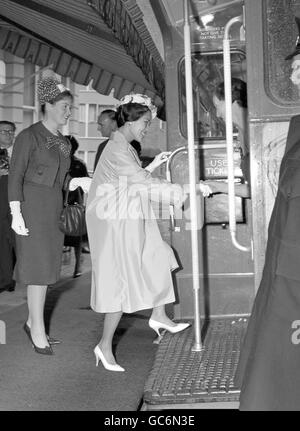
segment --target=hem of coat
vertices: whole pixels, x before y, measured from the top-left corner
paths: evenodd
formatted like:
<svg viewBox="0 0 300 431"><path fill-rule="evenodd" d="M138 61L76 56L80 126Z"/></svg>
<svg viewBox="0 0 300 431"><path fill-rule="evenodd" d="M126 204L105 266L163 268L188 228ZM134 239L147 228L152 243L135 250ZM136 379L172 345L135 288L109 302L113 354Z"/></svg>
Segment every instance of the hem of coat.
<svg viewBox="0 0 300 431"><path fill-rule="evenodd" d="M175 298L167 300L165 300L154 304L150 304L146 306L141 306L137 308L131 309L124 307L111 309L111 307L109 310L107 309L104 310L97 307L93 307L92 303L91 306L92 310L98 313L108 313L121 312L130 314L139 311L149 309L163 305L169 304L175 302Z"/></svg>
<svg viewBox="0 0 300 431"><path fill-rule="evenodd" d="M51 281L25 281L20 278L14 278L15 282L18 283L25 285L29 285L44 286L48 286L56 284L60 279L60 277L55 280L52 279Z"/></svg>

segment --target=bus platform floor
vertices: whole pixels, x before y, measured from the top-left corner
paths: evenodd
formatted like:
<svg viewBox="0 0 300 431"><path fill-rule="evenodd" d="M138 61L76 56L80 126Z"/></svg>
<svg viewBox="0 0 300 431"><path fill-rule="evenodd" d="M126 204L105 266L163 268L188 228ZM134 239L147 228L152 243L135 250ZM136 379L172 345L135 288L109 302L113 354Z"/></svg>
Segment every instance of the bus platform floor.
<svg viewBox="0 0 300 431"><path fill-rule="evenodd" d="M116 359L125 369L125 373L118 373L105 370L100 362L97 368L93 351L100 338L103 327L103 315L90 310L90 293L91 271L90 255L83 255L83 275L77 278L72 278L74 267L74 252L64 254L60 281L48 289L45 313L46 326L50 329L50 336L61 340L61 344L53 346L54 356L37 354L33 349L23 329L23 325L27 317L26 290L21 286L17 286L14 292L0 292L0 357L1 362L0 385L0 411L137 411L141 404L145 382L151 369L157 347L153 342L155 335L148 325L150 310L137 313L123 315L114 338Z"/></svg>
<svg viewBox="0 0 300 431"><path fill-rule="evenodd" d="M234 377L239 357L241 344L247 325L248 317L244 316L213 318L209 321L202 322L202 338L204 338L201 351L194 351L194 334L193 327L174 335L165 332L160 342L153 366L145 385L143 404L141 410L200 409L238 409L239 389L234 384Z"/></svg>

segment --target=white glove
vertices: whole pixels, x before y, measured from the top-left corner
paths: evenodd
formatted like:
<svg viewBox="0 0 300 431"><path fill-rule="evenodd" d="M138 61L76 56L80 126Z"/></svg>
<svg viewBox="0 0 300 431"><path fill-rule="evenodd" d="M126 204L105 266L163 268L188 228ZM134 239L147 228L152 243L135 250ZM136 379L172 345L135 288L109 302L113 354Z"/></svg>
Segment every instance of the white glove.
<svg viewBox="0 0 300 431"><path fill-rule="evenodd" d="M4 168L0 168L0 176L7 175L8 175L8 171L9 173L8 169Z"/></svg>
<svg viewBox="0 0 300 431"><path fill-rule="evenodd" d="M162 152L156 156L155 157L153 161L146 167L146 171L147 170L152 173L154 170L162 164L166 162L167 162L168 159L171 153L170 151L164 151L166 152Z"/></svg>
<svg viewBox="0 0 300 431"><path fill-rule="evenodd" d="M16 234L24 236L28 236L29 234L29 230L26 228L24 220L22 215L20 211L19 213L15 212L17 213L12 214L12 222L11 227L15 232Z"/></svg>
<svg viewBox="0 0 300 431"><path fill-rule="evenodd" d="M199 186L200 190L202 193L204 197L206 197L210 196L213 192L211 188L207 185L200 181Z"/></svg>
<svg viewBox="0 0 300 431"><path fill-rule="evenodd" d="M205 197L206 197L210 196L213 192L211 188L207 185L201 181L200 181L199 185L199 189L203 195ZM185 196L185 200L188 194L189 196L190 190L190 186L189 184L185 184L183 187L183 189ZM196 186L196 193L198 189Z"/></svg>
<svg viewBox="0 0 300 431"><path fill-rule="evenodd" d="M166 152L162 152L156 156L155 157L153 161L156 167L160 166L161 164L166 162L168 159L171 153L170 151L164 151Z"/></svg>
<svg viewBox="0 0 300 431"><path fill-rule="evenodd" d="M71 179L69 185L69 189L70 191L74 191L76 188L81 187L84 192L84 193L88 193L92 180L91 178L87 177L80 177Z"/></svg>

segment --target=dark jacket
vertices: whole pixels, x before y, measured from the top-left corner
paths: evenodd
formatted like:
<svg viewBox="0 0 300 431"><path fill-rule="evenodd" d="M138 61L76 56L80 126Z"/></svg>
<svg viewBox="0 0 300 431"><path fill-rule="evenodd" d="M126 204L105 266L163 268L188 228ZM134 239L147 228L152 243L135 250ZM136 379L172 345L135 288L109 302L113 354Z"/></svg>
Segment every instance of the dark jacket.
<svg viewBox="0 0 300 431"><path fill-rule="evenodd" d="M299 142L300 119L300 114L291 118L288 132L287 141L286 145L285 152L286 153L293 147L295 143Z"/></svg>
<svg viewBox="0 0 300 431"><path fill-rule="evenodd" d="M86 166L85 163L73 155L71 158L71 166L70 164L69 174L70 178L90 177L89 176L88 171ZM74 204L75 202L80 203L84 202L83 201L84 194L81 188L82 187L79 187L73 191L69 191L68 202L70 204Z"/></svg>
<svg viewBox="0 0 300 431"><path fill-rule="evenodd" d="M10 165L8 185L8 195L9 201L23 201L23 182L29 182L52 187L54 185L58 172L65 172L65 169L58 170L61 162L68 169L70 162L70 158L59 155L57 151L53 148L47 149L46 144L47 137L52 134L45 128L41 122L38 122L24 130L18 135L15 142ZM66 180L65 175L58 179L63 188Z"/></svg>
<svg viewBox="0 0 300 431"><path fill-rule="evenodd" d="M103 151L109 140L110 139L108 139L104 141L99 144L95 158L94 165L94 172L95 170L97 165L100 157Z"/></svg>
<svg viewBox="0 0 300 431"><path fill-rule="evenodd" d="M235 379L236 386L241 386L240 403L240 410L299 410L300 388L299 357L299 347L293 344L291 336L293 332L293 322L299 320L300 286L300 231L299 227L300 207L300 115L291 119L288 135L285 154L281 163L277 193L268 229L268 240L262 279L257 293L244 339Z"/></svg>
<svg viewBox="0 0 300 431"><path fill-rule="evenodd" d="M8 218L10 214L9 206L8 201L8 175L3 175L1 176L0 177L0 221L4 218Z"/></svg>

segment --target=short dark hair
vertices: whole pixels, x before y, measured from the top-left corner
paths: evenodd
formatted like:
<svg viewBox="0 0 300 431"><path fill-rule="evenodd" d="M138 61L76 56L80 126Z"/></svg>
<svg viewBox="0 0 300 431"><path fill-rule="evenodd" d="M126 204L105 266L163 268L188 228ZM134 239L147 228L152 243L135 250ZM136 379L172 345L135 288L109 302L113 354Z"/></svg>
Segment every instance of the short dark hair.
<svg viewBox="0 0 300 431"><path fill-rule="evenodd" d="M0 125L8 125L13 127L14 131L16 130L16 126L14 122L9 121L5 120L1 120L0 123Z"/></svg>
<svg viewBox="0 0 300 431"><path fill-rule="evenodd" d="M66 138L70 141L72 149L71 147L71 153L73 156L79 147L79 143L76 138L72 135L65 135Z"/></svg>
<svg viewBox="0 0 300 431"><path fill-rule="evenodd" d="M135 121L142 117L145 113L150 112L151 112L149 108L147 106L139 104L140 103L130 103L122 105L121 104L118 108L117 113L117 123L118 127L119 127L123 126L126 122Z"/></svg>
<svg viewBox="0 0 300 431"><path fill-rule="evenodd" d="M116 117L116 113L117 114L115 110L109 109L105 109L107 110L104 110L100 113L98 118L103 115L107 115L110 119L110 120L115 121L117 121Z"/></svg>
<svg viewBox="0 0 300 431"><path fill-rule="evenodd" d="M142 149L141 146L140 142L139 142L135 140L134 140L130 142L131 146L135 149L139 157L140 157Z"/></svg>
<svg viewBox="0 0 300 431"><path fill-rule="evenodd" d="M237 102L239 106L244 107L242 108L247 108L247 85L245 82L238 78L232 78L232 103ZM215 92L216 97L220 100L224 100L225 98L225 89L224 82L222 82L216 87Z"/></svg>
<svg viewBox="0 0 300 431"><path fill-rule="evenodd" d="M71 90L66 90L62 92L50 102L48 103L52 104L56 104L55 103L68 97L72 99L72 102L74 99L73 94L69 91ZM46 109L45 108L46 104L41 104L41 110L42 114L45 114Z"/></svg>

